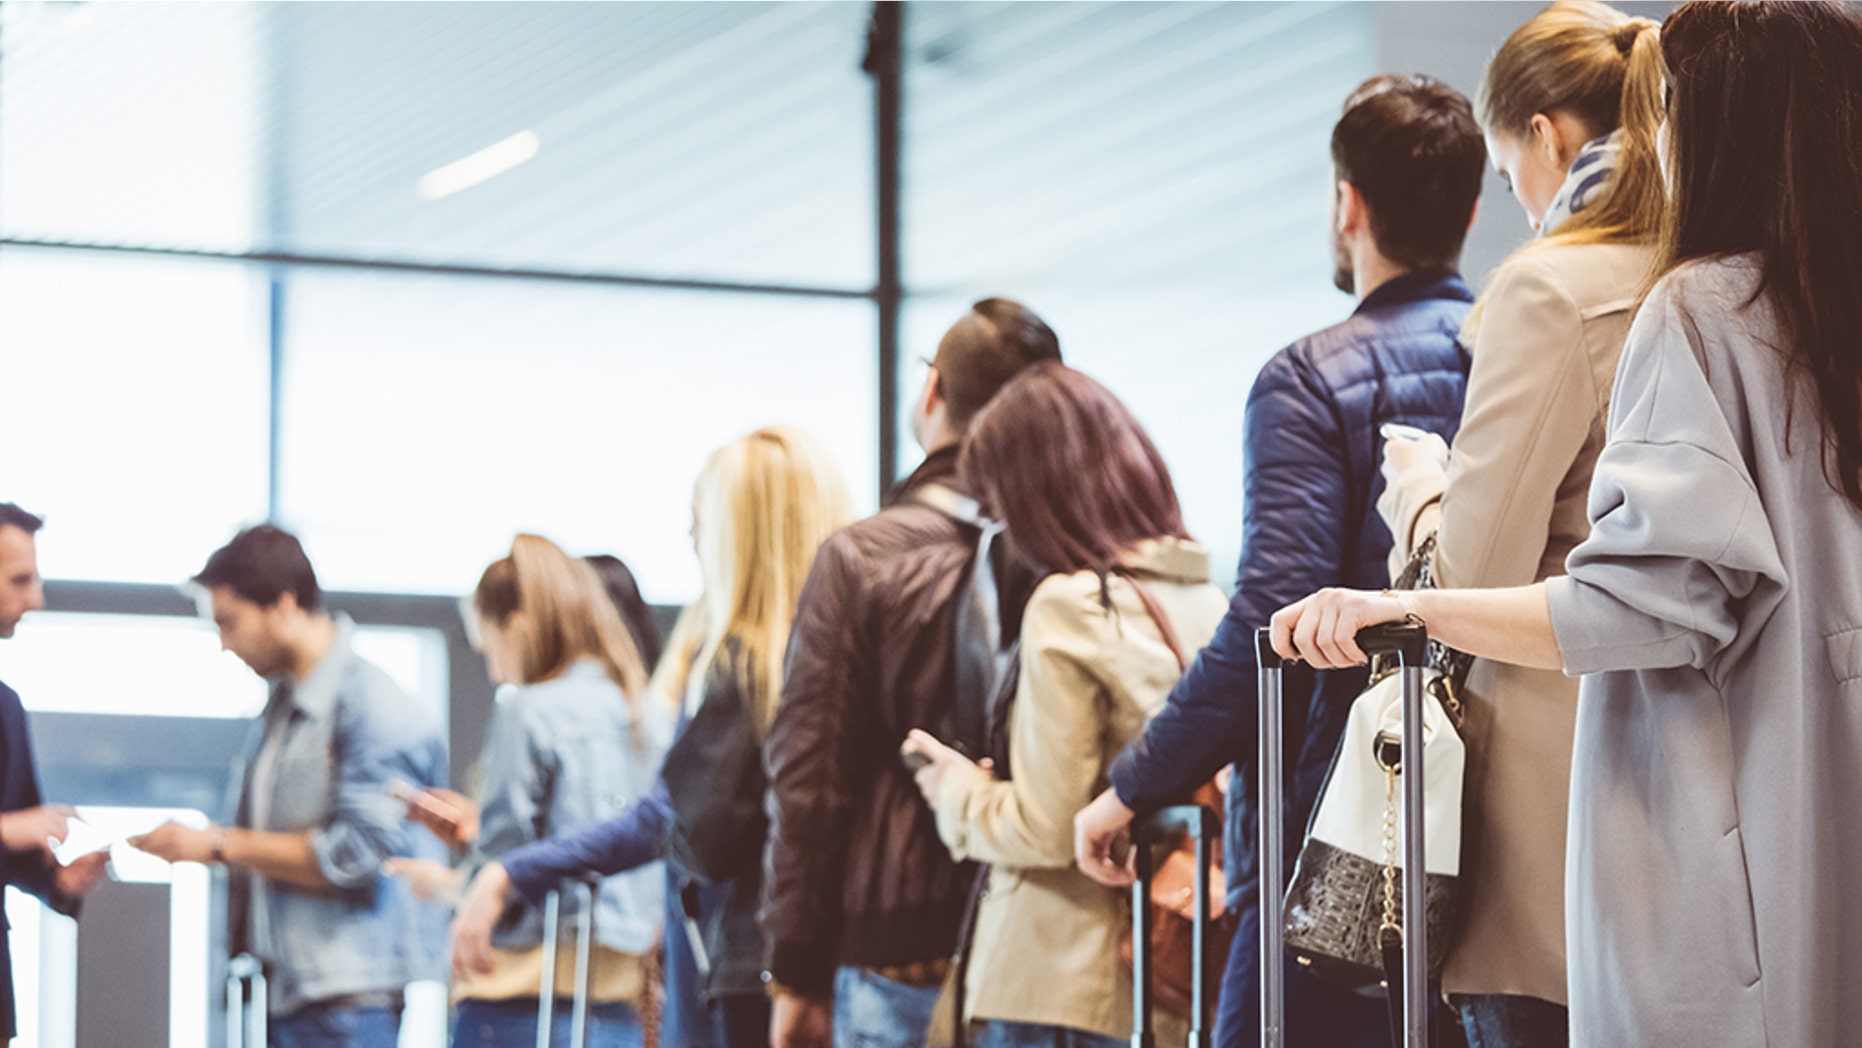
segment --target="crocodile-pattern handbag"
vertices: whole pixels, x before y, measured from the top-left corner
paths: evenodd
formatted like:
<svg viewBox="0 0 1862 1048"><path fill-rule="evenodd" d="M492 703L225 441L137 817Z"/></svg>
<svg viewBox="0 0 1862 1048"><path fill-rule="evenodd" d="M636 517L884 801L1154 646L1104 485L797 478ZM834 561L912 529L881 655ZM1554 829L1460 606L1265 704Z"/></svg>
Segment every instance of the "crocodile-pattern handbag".
<svg viewBox="0 0 1862 1048"><path fill-rule="evenodd" d="M1371 682L1356 700L1315 808L1285 901L1286 944L1298 963L1330 982L1358 991L1384 984L1387 947L1401 942L1403 871L1398 853L1401 697L1397 666L1373 663ZM1461 716L1460 688L1472 659L1431 641L1429 664L1424 668L1426 837L1429 860L1425 889L1429 972L1438 975L1456 932L1460 876L1460 816L1465 752L1458 732ZM1432 589L1433 534L1415 550L1394 588Z"/></svg>

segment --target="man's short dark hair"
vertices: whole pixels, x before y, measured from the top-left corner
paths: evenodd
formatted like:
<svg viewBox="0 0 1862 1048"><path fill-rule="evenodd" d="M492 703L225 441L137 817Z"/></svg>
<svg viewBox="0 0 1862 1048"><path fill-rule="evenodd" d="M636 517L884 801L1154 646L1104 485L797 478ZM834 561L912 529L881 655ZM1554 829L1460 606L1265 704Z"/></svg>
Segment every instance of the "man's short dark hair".
<svg viewBox="0 0 1862 1048"><path fill-rule="evenodd" d="M1484 139L1468 99L1452 88L1428 76L1388 74L1367 79L1348 99L1331 138L1331 153L1338 178L1355 186L1368 206L1370 229L1379 251L1392 261L1411 269L1444 268L1457 264L1479 194L1487 160Z"/></svg>
<svg viewBox="0 0 1862 1048"><path fill-rule="evenodd" d="M44 525L43 519L10 502L0 503L0 527L18 527L29 535L36 534Z"/></svg>
<svg viewBox="0 0 1862 1048"><path fill-rule="evenodd" d="M1043 361L1060 361L1061 355L1057 335L1033 310L1009 298L993 297L976 302L969 313L955 324L942 339L934 362L951 426L962 430L999 390L1029 365Z"/></svg>
<svg viewBox="0 0 1862 1048"><path fill-rule="evenodd" d="M300 609L316 612L321 606L321 592L313 568L298 539L286 531L271 525L260 525L242 531L223 547L211 555L205 566L191 581L207 589L226 588L241 598L263 607L273 607L285 593L292 593Z"/></svg>

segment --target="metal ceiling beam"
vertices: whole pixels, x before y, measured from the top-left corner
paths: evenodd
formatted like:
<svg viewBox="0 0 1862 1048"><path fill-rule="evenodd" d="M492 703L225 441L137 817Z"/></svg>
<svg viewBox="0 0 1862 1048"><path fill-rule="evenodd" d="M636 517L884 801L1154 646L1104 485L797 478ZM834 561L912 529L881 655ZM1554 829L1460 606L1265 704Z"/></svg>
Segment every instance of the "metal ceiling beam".
<svg viewBox="0 0 1862 1048"><path fill-rule="evenodd" d="M571 271L521 267L506 268L480 265L428 262L403 259L375 259L282 252L220 252L192 249L68 242L0 237L0 247L91 252L185 260L244 263L294 268L349 270L363 272L547 282L847 300L872 300L876 294L875 290L651 276L625 273Z"/></svg>

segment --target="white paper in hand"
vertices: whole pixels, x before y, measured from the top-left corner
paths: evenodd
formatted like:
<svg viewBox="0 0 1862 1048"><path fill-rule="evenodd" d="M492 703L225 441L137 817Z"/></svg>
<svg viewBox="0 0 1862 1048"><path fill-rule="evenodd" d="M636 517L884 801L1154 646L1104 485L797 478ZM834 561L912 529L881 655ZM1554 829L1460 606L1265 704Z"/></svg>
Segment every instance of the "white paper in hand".
<svg viewBox="0 0 1862 1048"><path fill-rule="evenodd" d="M85 856L111 848L115 841L111 836L79 818L73 818L68 821L66 837L62 842L48 839L57 863L67 866Z"/></svg>

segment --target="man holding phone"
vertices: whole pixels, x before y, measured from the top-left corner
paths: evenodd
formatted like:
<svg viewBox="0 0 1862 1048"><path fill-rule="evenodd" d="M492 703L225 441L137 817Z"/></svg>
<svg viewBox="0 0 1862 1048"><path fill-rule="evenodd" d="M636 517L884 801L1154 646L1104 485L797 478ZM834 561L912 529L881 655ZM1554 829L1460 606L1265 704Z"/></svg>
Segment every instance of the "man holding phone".
<svg viewBox="0 0 1862 1048"><path fill-rule="evenodd" d="M224 865L229 869L229 937L232 953L249 952L263 964L268 983L272 1048L395 1048L406 984L442 975L446 912L416 900L405 880L381 876L391 855L443 859L441 844L425 831L411 832L389 784L397 779L416 787L437 787L446 777L446 753L437 717L352 649L353 622L325 612L315 574L296 537L264 524L244 531L212 556L193 581L205 590L223 645L273 686L240 775L235 824L197 829L170 822L128 843L168 861Z"/></svg>
<svg viewBox="0 0 1862 1048"><path fill-rule="evenodd" d="M1239 925L1223 981L1216 1030L1218 1048L1239 1048L1259 1042L1258 922L1281 917L1259 912L1256 900L1254 764L1258 682L1254 635L1283 604L1327 586L1387 587L1391 537L1376 510L1383 440L1424 430L1452 436L1461 415L1469 359L1457 336L1474 298L1456 270L1485 169L1485 148L1467 98L1426 76L1379 76L1352 93L1333 132L1335 284L1358 299L1351 318L1284 348L1264 366L1250 394L1245 419L1244 534L1235 595L1226 617L1145 732L1112 764L1110 788L1076 817L1076 857L1086 874L1111 886L1128 884L1131 876L1112 849L1135 813L1178 801L1233 760L1224 846L1230 907ZM1322 672L1290 665L1284 680L1286 753L1283 766L1292 769L1283 816L1289 840L1300 841L1351 705L1368 678L1363 668ZM1385 1002L1321 984L1298 965L1288 964L1286 1043L1350 1048L1388 1045ZM1288 848L1286 877L1299 850Z"/></svg>
<svg viewBox="0 0 1862 1048"><path fill-rule="evenodd" d="M61 914L76 916L82 897L102 881L109 858L107 852L95 852L62 864L55 859L49 842L66 838L70 808L42 804L25 712L18 694L0 681L0 874L5 884L32 893ZM44 607L43 590L36 559L36 535L43 525L42 519L11 503L0 503L0 640L11 639L24 615ZM10 951L6 922L0 920L0 1013L8 1039L18 1032L12 985Z"/></svg>

